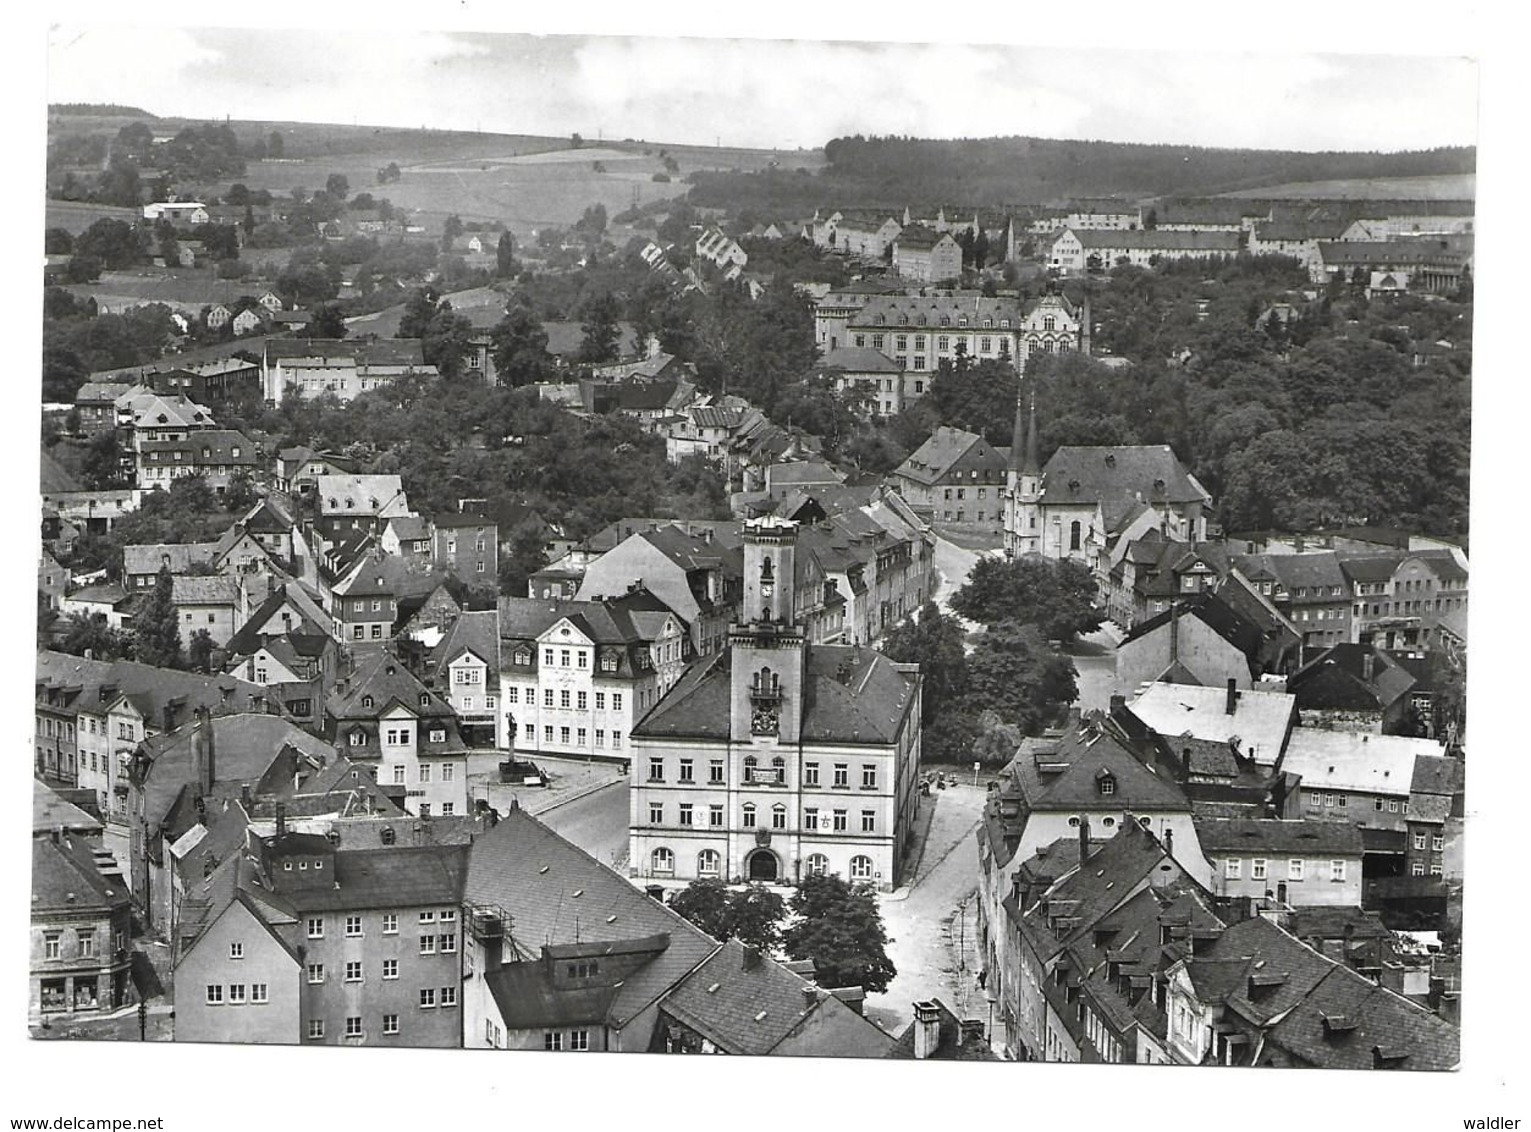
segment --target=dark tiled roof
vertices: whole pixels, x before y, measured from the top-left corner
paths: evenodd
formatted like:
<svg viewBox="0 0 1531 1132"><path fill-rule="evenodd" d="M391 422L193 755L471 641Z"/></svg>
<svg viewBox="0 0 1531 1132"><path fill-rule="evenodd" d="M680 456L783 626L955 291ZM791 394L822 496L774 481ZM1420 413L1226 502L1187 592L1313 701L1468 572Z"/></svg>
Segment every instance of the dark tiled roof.
<svg viewBox="0 0 1531 1132"><path fill-rule="evenodd" d="M938 1039L936 1049L927 1055L931 1060L992 1061L998 1059L984 1038L965 1036L961 1022L939 998L929 1000L938 1011ZM905 1028L887 1055L891 1059L915 1059L916 1034L919 1024L917 1020Z"/></svg>
<svg viewBox="0 0 1531 1132"><path fill-rule="evenodd" d="M1273 854L1336 855L1361 856L1363 848L1359 828L1344 822L1273 819L1205 818L1198 816L1195 820L1198 841L1205 853L1252 852L1266 851Z"/></svg>
<svg viewBox="0 0 1531 1132"><path fill-rule="evenodd" d="M1208 501L1210 496L1166 445L1151 446L1065 446L1057 449L1044 468L1043 504L1048 505L1085 501L1115 502L1135 498L1151 503L1186 503Z"/></svg>
<svg viewBox="0 0 1531 1132"><path fill-rule="evenodd" d="M1415 684L1415 679L1408 671L1380 650L1358 644L1342 643L1331 647L1288 678L1288 690L1296 697L1299 708L1349 708L1385 710L1408 692ZM1368 656L1373 664L1370 681L1365 675Z"/></svg>
<svg viewBox="0 0 1531 1132"><path fill-rule="evenodd" d="M1418 755L1415 760L1411 790L1415 793L1425 794L1452 795L1463 790L1465 775L1465 764L1461 759L1442 756Z"/></svg>
<svg viewBox="0 0 1531 1132"><path fill-rule="evenodd" d="M717 949L717 943L664 905L644 894L627 880L517 808L473 843L464 898L470 902L501 906L510 916L512 942L523 956L536 956L544 945L578 941L591 944L668 934L671 942L662 954L626 978L608 1013L616 1025L626 1025Z"/></svg>
<svg viewBox="0 0 1531 1132"><path fill-rule="evenodd" d="M911 705L918 679L875 651L844 646L813 646L807 649L801 732L802 742L861 743L878 746L894 743ZM731 729L732 652L727 650L693 666L634 730L634 736L727 739ZM848 666L843 683L840 678L842 665Z"/></svg>
<svg viewBox="0 0 1531 1132"><path fill-rule="evenodd" d="M823 370L836 370L855 373L902 373L902 367L882 352L868 347L839 347L825 352L820 365Z"/></svg>
<svg viewBox="0 0 1531 1132"><path fill-rule="evenodd" d="M886 1057L893 1044L888 1035L829 993L819 989L778 962L755 954L747 960L747 948L736 938L728 942L663 998L661 1009L710 1040L728 1054L754 1056L777 1054L849 1057Z"/></svg>
<svg viewBox="0 0 1531 1132"><path fill-rule="evenodd" d="M1235 255L1243 245L1239 233L1218 231L1199 231L1088 229L1070 229L1084 249L1114 249L1156 251L1204 251Z"/></svg>
<svg viewBox="0 0 1531 1132"><path fill-rule="evenodd" d="M1253 672L1258 670L1265 636L1260 627L1238 613L1215 593L1206 592L1178 602L1169 609L1135 626L1122 643L1135 641L1152 633L1169 623L1174 615L1196 617L1248 658Z"/></svg>
<svg viewBox="0 0 1531 1132"><path fill-rule="evenodd" d="M990 444L979 435L949 426L939 426L927 440L896 469L893 475L928 484L937 483L957 461L973 451L978 458L991 457L998 467L1003 468L1007 462L1007 453Z"/></svg>
<svg viewBox="0 0 1531 1132"><path fill-rule="evenodd" d="M1389 1068L1442 1071L1456 1068L1460 1060L1460 1029L1408 999L1370 981L1346 967L1335 965L1310 993L1269 1031L1264 1061L1272 1057L1276 1047L1312 1066L1337 1069Z"/></svg>
<svg viewBox="0 0 1531 1132"><path fill-rule="evenodd" d="M334 853L335 884L331 887L301 888L277 892L296 912L405 907L435 904L452 905L461 904L470 846L464 845L433 846L341 851ZM326 849L329 842L318 839Z"/></svg>
<svg viewBox="0 0 1531 1132"><path fill-rule="evenodd" d="M1057 737L1026 737L1008 769L1008 777L1027 812L1089 809L1101 805L1101 777L1108 773L1115 781L1110 805L1126 810L1153 812L1174 811L1190 813L1190 803L1176 782L1155 772L1131 751L1117 727L1095 712Z"/></svg>
<svg viewBox="0 0 1531 1132"><path fill-rule="evenodd" d="M71 916L88 912L103 916L130 903L130 896L125 886L103 876L97 864L91 842L77 835L64 834L56 841L48 837L32 838L31 907L33 916L66 909Z"/></svg>

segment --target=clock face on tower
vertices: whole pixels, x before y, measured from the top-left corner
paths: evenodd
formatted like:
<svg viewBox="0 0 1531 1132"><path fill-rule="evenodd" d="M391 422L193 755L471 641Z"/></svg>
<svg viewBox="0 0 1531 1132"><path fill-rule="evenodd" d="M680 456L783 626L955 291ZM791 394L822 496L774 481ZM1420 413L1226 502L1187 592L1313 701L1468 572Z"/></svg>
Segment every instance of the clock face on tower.
<svg viewBox="0 0 1531 1132"><path fill-rule="evenodd" d="M751 724L752 733L760 735L774 735L779 733L779 721L778 712L775 708L757 707L752 711Z"/></svg>

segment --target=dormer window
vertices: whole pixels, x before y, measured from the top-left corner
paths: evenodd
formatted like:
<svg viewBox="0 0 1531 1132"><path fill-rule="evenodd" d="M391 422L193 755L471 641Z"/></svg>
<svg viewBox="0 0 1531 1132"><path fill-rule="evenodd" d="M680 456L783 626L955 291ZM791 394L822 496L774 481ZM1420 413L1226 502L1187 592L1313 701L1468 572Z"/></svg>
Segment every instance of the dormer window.
<svg viewBox="0 0 1531 1132"><path fill-rule="evenodd" d="M372 708L376 705L374 699L370 694L362 696L361 704L363 708L368 709Z"/></svg>
<svg viewBox="0 0 1531 1132"><path fill-rule="evenodd" d="M428 707L430 704L430 697L428 693L422 693L419 698L420 706L423 707Z"/></svg>
<svg viewBox="0 0 1531 1132"><path fill-rule="evenodd" d="M1100 774L1097 778L1097 788L1100 795L1105 796L1110 796L1115 794L1117 784L1114 776L1107 772Z"/></svg>

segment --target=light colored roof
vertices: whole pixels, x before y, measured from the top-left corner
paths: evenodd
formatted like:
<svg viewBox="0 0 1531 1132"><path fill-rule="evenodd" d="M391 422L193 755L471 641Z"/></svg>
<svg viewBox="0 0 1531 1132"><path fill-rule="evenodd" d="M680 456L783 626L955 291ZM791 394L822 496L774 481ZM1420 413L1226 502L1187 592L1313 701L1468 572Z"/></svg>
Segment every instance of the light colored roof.
<svg viewBox="0 0 1531 1132"><path fill-rule="evenodd" d="M401 477L397 475L337 475L317 475L315 493L322 515L376 515L404 513L407 509Z"/></svg>
<svg viewBox="0 0 1531 1132"><path fill-rule="evenodd" d="M82 832L100 832L103 827L101 822L83 810L66 800L41 780L33 779L33 832L68 830Z"/></svg>
<svg viewBox="0 0 1531 1132"><path fill-rule="evenodd" d="M194 566L211 564L216 554L218 544L214 542L201 543L128 545L123 548L123 571L124 575L154 574L167 564L172 574L185 573Z"/></svg>
<svg viewBox="0 0 1531 1132"><path fill-rule="evenodd" d="M1226 688L1167 683L1152 683L1127 706L1141 721L1168 739L1188 734L1197 739L1221 742L1239 738L1242 753L1261 762L1273 763L1281 752L1295 708L1295 697L1286 693L1242 689L1238 691L1233 714L1226 711Z"/></svg>
<svg viewBox="0 0 1531 1132"><path fill-rule="evenodd" d="M1291 734L1282 768L1287 773L1301 775L1303 788L1326 788L1403 796L1409 794L1413 780L1415 759L1420 755L1439 756L1442 747L1434 740L1343 731L1329 731L1298 727Z"/></svg>

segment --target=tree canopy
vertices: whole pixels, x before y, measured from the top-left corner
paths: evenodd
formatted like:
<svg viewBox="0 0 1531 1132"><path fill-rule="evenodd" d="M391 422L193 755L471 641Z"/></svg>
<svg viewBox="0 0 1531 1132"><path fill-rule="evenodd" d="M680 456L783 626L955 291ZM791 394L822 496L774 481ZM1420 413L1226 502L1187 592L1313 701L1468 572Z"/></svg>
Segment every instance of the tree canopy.
<svg viewBox="0 0 1531 1132"><path fill-rule="evenodd" d="M782 934L782 943L790 959L814 961L817 982L827 988L860 986L869 993L883 993L898 972L885 951L888 940L873 890L866 886L852 886L838 876L829 874L805 877L788 902L795 919Z"/></svg>

